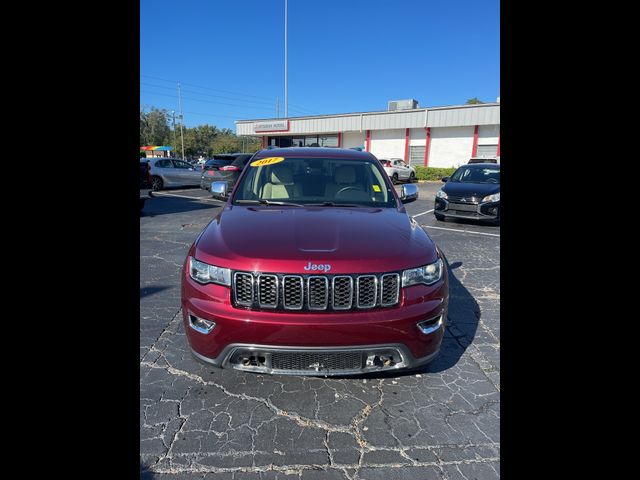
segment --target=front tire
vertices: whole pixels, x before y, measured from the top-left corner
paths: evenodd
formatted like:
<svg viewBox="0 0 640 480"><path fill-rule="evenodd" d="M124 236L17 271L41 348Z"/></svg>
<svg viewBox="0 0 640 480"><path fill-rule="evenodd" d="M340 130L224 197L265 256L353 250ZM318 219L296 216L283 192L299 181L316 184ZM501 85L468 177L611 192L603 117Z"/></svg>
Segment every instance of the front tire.
<svg viewBox="0 0 640 480"><path fill-rule="evenodd" d="M157 191L162 189L164 185L163 184L163 179L157 176L153 176L152 178L152 182L151 186L153 191Z"/></svg>
<svg viewBox="0 0 640 480"><path fill-rule="evenodd" d="M444 221L445 220L444 215L440 214L434 213L434 215L436 219L436 220L440 221Z"/></svg>
<svg viewBox="0 0 640 480"><path fill-rule="evenodd" d="M393 184L397 184L398 182L398 174L396 173L394 173L391 178Z"/></svg>
<svg viewBox="0 0 640 480"><path fill-rule="evenodd" d="M411 173L408 180L409 183L414 183L416 181L415 174L416 173L412 172Z"/></svg>

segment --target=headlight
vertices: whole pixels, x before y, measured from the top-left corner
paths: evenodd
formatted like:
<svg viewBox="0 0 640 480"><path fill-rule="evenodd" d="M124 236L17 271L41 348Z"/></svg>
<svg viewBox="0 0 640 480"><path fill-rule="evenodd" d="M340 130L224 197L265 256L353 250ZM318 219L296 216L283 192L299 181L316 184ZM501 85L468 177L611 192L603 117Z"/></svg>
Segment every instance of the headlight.
<svg viewBox="0 0 640 480"><path fill-rule="evenodd" d="M447 193L445 192L441 189L442 190L438 190L436 194L436 197L444 199L447 199L448 197Z"/></svg>
<svg viewBox="0 0 640 480"><path fill-rule="evenodd" d="M443 274L443 263L441 259L438 259L437 261L431 264L413 269L403 271L402 278L402 286L405 287L421 283L426 285L430 285L435 283L441 279Z"/></svg>
<svg viewBox="0 0 640 480"><path fill-rule="evenodd" d="M218 267L201 262L192 257L189 257L189 273L191 278L198 282L203 284L210 283L214 283L227 286L230 286L230 269Z"/></svg>
<svg viewBox="0 0 640 480"><path fill-rule="evenodd" d="M497 193L492 195L485 196L482 200L482 203L487 202L496 202L500 201L500 192Z"/></svg>

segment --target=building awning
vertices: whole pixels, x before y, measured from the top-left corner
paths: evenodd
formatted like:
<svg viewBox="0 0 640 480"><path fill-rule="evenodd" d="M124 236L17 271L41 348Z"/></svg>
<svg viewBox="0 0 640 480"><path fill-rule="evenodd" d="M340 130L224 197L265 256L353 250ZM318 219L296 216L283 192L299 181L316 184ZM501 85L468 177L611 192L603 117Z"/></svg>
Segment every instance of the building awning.
<svg viewBox="0 0 640 480"><path fill-rule="evenodd" d="M170 151L173 149L169 146L141 146L139 151Z"/></svg>

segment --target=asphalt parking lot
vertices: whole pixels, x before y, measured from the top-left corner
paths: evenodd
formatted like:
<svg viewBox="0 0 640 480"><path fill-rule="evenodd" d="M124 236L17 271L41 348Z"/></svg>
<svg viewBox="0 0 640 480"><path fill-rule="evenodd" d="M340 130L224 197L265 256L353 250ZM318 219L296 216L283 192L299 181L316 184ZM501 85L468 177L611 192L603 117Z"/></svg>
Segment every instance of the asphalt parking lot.
<svg viewBox="0 0 640 480"><path fill-rule="evenodd" d="M215 370L197 363L189 353L180 313L180 271L190 244L223 205L198 188L157 192L147 202L140 216L140 478L169 479L372 479L437 479L462 480L499 478L500 416L500 227L450 221L438 223L431 212L438 183L420 183L420 200L405 206L445 253L450 269L450 302L448 324L440 356L420 373L372 378L325 378L258 375L231 370Z"/></svg>

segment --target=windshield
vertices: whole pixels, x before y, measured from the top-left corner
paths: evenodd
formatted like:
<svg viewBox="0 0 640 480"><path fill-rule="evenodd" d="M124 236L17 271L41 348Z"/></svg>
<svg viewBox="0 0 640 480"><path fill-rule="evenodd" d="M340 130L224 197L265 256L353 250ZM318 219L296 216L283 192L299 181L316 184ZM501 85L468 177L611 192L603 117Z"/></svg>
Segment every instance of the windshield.
<svg viewBox="0 0 640 480"><path fill-rule="evenodd" d="M499 184L500 182L500 171L499 167L461 167L451 176L449 181L454 182L466 183Z"/></svg>
<svg viewBox="0 0 640 480"><path fill-rule="evenodd" d="M397 208L396 201L391 190L384 181L384 173L373 161L363 160L345 160L337 158L293 158L271 157L253 161L247 164L247 171L237 188L232 203L235 205L263 203L304 205L349 206L361 206L391 208Z"/></svg>

